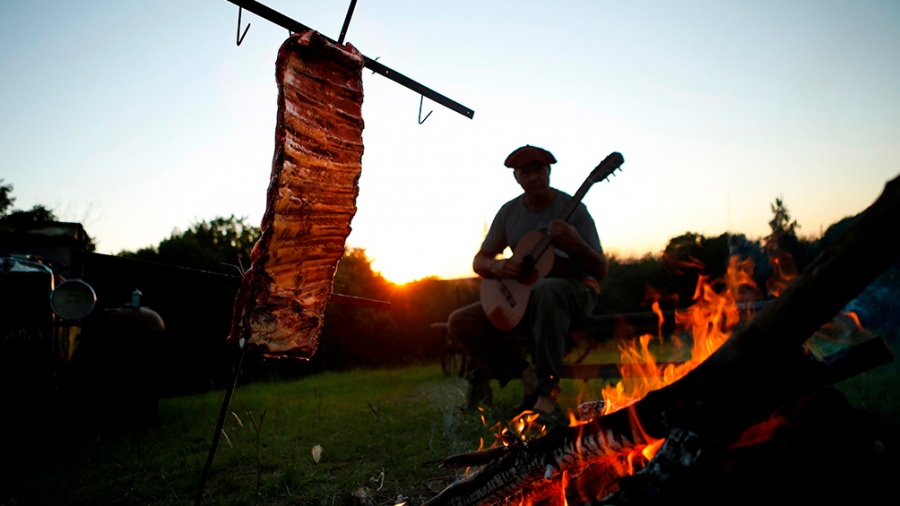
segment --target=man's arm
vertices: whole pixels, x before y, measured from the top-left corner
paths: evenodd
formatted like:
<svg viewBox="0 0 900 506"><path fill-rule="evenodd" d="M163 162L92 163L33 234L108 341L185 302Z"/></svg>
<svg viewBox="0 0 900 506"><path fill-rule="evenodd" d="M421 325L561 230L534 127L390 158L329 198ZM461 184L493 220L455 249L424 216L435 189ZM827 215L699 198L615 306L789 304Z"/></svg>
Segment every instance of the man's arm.
<svg viewBox="0 0 900 506"><path fill-rule="evenodd" d="M583 239L574 226L562 220L553 220L548 229L548 233L554 244L579 260L589 274L600 281L607 277L608 263L605 254L593 248Z"/></svg>

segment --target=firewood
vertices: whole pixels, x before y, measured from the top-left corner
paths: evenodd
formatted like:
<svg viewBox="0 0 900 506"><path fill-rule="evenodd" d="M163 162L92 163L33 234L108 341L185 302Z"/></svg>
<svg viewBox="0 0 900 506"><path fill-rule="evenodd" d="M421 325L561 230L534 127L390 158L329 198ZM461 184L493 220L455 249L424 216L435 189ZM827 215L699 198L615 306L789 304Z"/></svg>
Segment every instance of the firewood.
<svg viewBox="0 0 900 506"><path fill-rule="evenodd" d="M900 260L900 249L885 246L885 235L900 227L900 181L899 177L887 183L882 194L833 245L821 253L808 268L789 285L782 295L737 329L717 351L695 369L671 385L650 393L630 407L593 420L579 427L558 427L542 437L529 441L447 488L425 504L458 506L494 504L518 493L532 484L588 461L671 436L676 429L706 438L733 439L744 429L764 419L786 403L800 398L822 385L821 374L809 374L815 368L809 356L803 354L802 343L885 270ZM644 431L633 430L631 417L639 419Z"/></svg>
<svg viewBox="0 0 900 506"><path fill-rule="evenodd" d="M441 467L449 469L463 468L467 467L480 466L496 460L505 455L510 449L505 446L499 446L486 449L455 455L446 459L441 463Z"/></svg>

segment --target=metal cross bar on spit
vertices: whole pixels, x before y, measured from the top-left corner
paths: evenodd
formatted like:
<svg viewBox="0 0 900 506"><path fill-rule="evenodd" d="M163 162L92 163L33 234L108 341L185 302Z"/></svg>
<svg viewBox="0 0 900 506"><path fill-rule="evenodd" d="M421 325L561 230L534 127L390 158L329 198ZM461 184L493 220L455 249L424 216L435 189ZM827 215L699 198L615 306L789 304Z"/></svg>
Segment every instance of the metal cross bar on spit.
<svg viewBox="0 0 900 506"><path fill-rule="evenodd" d="M414 91L431 100L471 119L474 115L474 111L396 71L362 54L365 67L388 78L409 89ZM310 30L307 26L271 8L253 0L227 0L230 2L292 32L300 32ZM347 29L349 17L352 13L351 8L342 30L342 38ZM326 39L335 44L339 43L323 35Z"/></svg>

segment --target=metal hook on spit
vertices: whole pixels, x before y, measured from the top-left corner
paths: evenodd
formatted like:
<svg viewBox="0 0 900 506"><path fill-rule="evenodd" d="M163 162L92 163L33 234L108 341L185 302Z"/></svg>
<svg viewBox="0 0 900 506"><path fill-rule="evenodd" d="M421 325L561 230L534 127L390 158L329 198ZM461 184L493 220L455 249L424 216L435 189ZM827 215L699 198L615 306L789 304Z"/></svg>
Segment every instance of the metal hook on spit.
<svg viewBox="0 0 900 506"><path fill-rule="evenodd" d="M430 116L433 111L433 110L428 112L424 118L422 118L422 108L424 99L424 95L420 95L420 104L419 109L418 122L421 126L424 122Z"/></svg>
<svg viewBox="0 0 900 506"><path fill-rule="evenodd" d="M242 35L240 30L241 26L241 21L242 7L239 6L239 12L237 25L236 42L236 46L240 46L250 27L250 23L249 22L245 29Z"/></svg>

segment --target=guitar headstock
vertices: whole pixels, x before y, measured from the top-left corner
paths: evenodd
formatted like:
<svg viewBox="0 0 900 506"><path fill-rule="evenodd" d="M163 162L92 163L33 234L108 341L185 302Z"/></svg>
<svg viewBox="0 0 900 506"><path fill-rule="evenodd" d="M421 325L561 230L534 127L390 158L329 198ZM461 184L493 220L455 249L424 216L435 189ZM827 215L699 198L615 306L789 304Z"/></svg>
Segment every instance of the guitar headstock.
<svg viewBox="0 0 900 506"><path fill-rule="evenodd" d="M604 180L614 173L624 162L623 156L618 152L612 152L593 170L588 178L593 183Z"/></svg>

